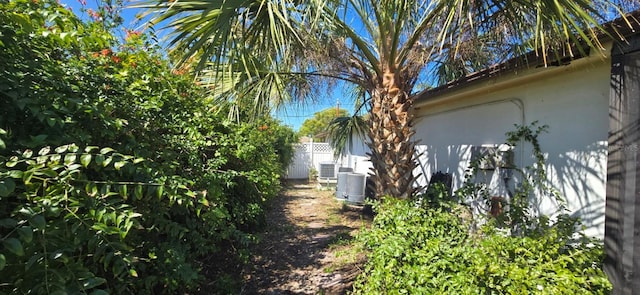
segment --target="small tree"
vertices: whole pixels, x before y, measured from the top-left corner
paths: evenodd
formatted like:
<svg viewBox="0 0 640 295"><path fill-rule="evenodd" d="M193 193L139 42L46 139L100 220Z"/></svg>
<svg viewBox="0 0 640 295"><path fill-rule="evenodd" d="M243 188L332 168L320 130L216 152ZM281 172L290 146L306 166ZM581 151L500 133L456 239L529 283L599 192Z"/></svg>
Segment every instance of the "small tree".
<svg viewBox="0 0 640 295"><path fill-rule="evenodd" d="M328 133L327 131L332 121L337 118L350 116L348 110L337 108L329 108L318 112L316 112L313 117L308 119L304 121L298 133L300 137L305 136L312 135L314 141L322 142L326 142L328 138Z"/></svg>

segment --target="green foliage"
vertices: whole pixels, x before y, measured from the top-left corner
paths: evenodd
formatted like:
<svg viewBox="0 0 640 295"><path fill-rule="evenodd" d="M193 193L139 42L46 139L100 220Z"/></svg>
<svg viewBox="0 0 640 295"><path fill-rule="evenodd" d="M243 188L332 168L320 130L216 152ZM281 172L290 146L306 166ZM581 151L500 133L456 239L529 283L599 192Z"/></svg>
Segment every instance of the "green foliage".
<svg viewBox="0 0 640 295"><path fill-rule="evenodd" d="M96 292L108 288L107 283L126 282L137 272L132 262L135 248L126 242L133 227L139 225L141 215L125 200L145 198L142 188L148 183L115 181L117 175L137 174L142 160L119 154L108 148L88 147L82 150L73 144L56 148L44 147L36 153L27 149L20 155L9 158L0 169L0 178L4 182L6 193L2 194L1 210L6 218L1 220L0 231L4 248L2 253L6 260L6 274L2 278L3 289L9 293L30 291L36 293L53 293L57 292L78 293ZM87 177L91 174L112 174L114 181L93 181Z"/></svg>
<svg viewBox="0 0 640 295"><path fill-rule="evenodd" d="M539 221L531 211L531 199L551 198L558 206L558 213L563 214L566 208L565 201L558 191L549 183L545 168L545 158L538 141L540 134L548 132L548 126L544 125L540 126L536 120L528 126L515 125L515 130L506 133L507 139L506 143L511 153L518 145L529 144L532 148L533 164L522 168L513 166L508 168L514 172L513 178L518 182L509 198L500 200L500 206L510 208L497 215L491 217L497 226L509 228L511 235L525 234L529 230L536 227L535 223ZM460 200L479 199L484 200L487 208L491 208L492 198L488 191L487 183L473 181L479 170L479 163L486 159L480 157L471 162L465 174L465 181L459 190L455 193ZM478 224L485 222L489 212L483 212L478 216L473 217ZM497 155L485 155L490 158Z"/></svg>
<svg viewBox="0 0 640 295"><path fill-rule="evenodd" d="M342 109L329 108L315 113L313 117L305 120L302 124L298 133L299 137L313 135L314 141L325 142L329 135L328 131L330 124L334 119L349 116L348 110Z"/></svg>
<svg viewBox="0 0 640 295"><path fill-rule="evenodd" d="M352 148L353 143L355 139L365 140L365 134L367 134L367 128L368 126L366 122L368 116L361 116L356 114L348 117L337 117L331 121L327 129L328 136L327 138L334 150L334 156L337 157L345 153Z"/></svg>
<svg viewBox="0 0 640 295"><path fill-rule="evenodd" d="M525 142L531 143L534 150L535 164L524 169L511 168L520 172L522 180L515 193L508 202L508 209L496 216L473 216L467 205L457 203L457 199L462 201L483 196L489 201L486 185L471 181L478 168L478 162L472 164L467 173L465 184L456 193L456 198L450 198L444 186L434 186L423 196L414 200L399 200L387 198L377 205L377 215L371 228L362 233L358 240L369 250L369 260L364 272L354 285L356 294L609 294L612 287L602 269L603 251L602 241L587 237L577 230L580 225L579 220L566 214L557 215L553 224L547 216L536 216L531 213L529 200L536 193L544 197L552 196L562 203L558 194L547 184L543 154L538 143L538 136L547 129L534 123L529 126L517 126L515 131L507 133L509 146ZM482 224L479 231L475 230L478 224Z"/></svg>
<svg viewBox="0 0 640 295"><path fill-rule="evenodd" d="M601 243L584 237L572 239L577 220L562 215L555 224L548 225L541 222L535 235L518 237L504 235L488 224L480 236L469 235L469 224L459 217L461 208L448 210L419 206L415 202L387 198L377 207L377 215L371 228L363 232L359 239L369 251L369 259L365 269L354 284L355 294L608 294L612 287L601 268L603 253Z"/></svg>
<svg viewBox="0 0 640 295"><path fill-rule="evenodd" d="M217 107L207 101L203 90L179 69L174 71L147 37L137 32L127 32L126 40L119 41L106 30L109 26L99 22L84 22L54 1L16 1L0 1L0 132L0 294L51 293L91 294L171 294L197 291L216 277L226 278L224 282L213 282L221 288L209 292L232 293L232 267L246 257L246 246L253 240L251 232L262 224L264 203L280 190L280 177L293 156L294 131L269 118L259 123L229 123L217 115ZM220 264L218 257L224 257L229 264Z"/></svg>

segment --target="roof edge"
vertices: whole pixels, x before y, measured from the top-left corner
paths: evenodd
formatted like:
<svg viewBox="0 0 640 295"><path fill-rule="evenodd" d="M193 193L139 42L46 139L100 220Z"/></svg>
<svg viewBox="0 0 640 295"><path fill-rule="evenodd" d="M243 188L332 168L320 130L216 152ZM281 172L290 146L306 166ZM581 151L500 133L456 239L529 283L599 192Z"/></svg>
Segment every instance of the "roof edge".
<svg viewBox="0 0 640 295"><path fill-rule="evenodd" d="M542 58L534 51L513 58L507 61L470 74L464 77L434 88L422 90L414 95L416 97L415 104L420 104L425 103L440 95L461 89L461 88L522 69L529 69L543 67L556 67L570 64L573 61L590 56L591 52L594 48L587 48L585 51L575 50L579 54L571 56L564 54L558 54L560 58L550 63L544 64ZM599 35L600 41L628 42L627 37L640 33L640 10L636 10L603 25ZM585 43L580 46L586 46Z"/></svg>

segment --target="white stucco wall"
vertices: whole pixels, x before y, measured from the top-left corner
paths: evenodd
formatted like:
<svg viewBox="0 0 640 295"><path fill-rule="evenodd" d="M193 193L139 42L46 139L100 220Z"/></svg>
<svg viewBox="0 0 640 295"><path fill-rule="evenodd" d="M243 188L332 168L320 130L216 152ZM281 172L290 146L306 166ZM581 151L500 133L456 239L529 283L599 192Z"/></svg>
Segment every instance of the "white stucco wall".
<svg viewBox="0 0 640 295"><path fill-rule="evenodd" d="M421 181L424 185L428 178L437 171L450 172L454 177L454 190L460 187L464 179L464 172L469 163L471 146L499 144L504 143L506 131L514 130L514 124L528 125L534 121L550 126L548 132L539 137L542 150L546 155L548 176L557 190L566 198L570 211L582 218L589 235L604 238L604 220L606 181L610 60L598 55L573 62L570 66L533 70L515 75L506 75L436 97L426 104L418 105L416 129L416 138L422 140L418 150L425 152L420 159L421 167L416 172L426 175ZM521 167L534 164L530 145L515 150L515 163ZM555 202L544 198L537 206L543 214L553 214L557 211ZM492 175L484 175L487 182L496 182Z"/></svg>
<svg viewBox="0 0 640 295"><path fill-rule="evenodd" d="M346 157L347 161L347 167L353 168L354 172L367 175L369 174L372 167L371 163L366 155L369 151L369 149L366 144L363 138L353 135Z"/></svg>

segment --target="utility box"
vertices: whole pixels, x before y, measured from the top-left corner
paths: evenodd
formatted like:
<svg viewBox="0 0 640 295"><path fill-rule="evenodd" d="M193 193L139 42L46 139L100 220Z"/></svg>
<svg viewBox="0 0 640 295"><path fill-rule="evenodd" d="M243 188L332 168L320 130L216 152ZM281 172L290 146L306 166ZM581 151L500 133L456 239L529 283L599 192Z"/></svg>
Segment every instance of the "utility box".
<svg viewBox="0 0 640 295"><path fill-rule="evenodd" d="M477 163L479 170L494 170L498 168L513 168L514 156L512 147L507 145L496 146L492 145L485 145L481 146L473 146L471 149L471 163Z"/></svg>

